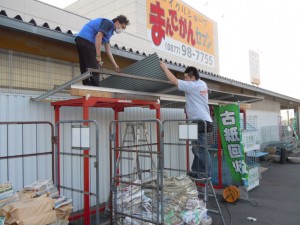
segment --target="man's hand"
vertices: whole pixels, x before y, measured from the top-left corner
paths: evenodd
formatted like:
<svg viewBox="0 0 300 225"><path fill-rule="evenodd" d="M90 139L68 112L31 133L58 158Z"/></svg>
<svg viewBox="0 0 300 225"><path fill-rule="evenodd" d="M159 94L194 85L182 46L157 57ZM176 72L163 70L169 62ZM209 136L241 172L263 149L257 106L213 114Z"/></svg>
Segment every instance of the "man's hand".
<svg viewBox="0 0 300 225"><path fill-rule="evenodd" d="M120 72L119 66L116 64L115 65L115 71Z"/></svg>
<svg viewBox="0 0 300 225"><path fill-rule="evenodd" d="M167 77L171 82L172 83L177 86L178 86L178 80L175 76L175 75L171 73L171 71L167 68L166 64L162 61L160 61L160 65L163 70L165 73Z"/></svg>
<svg viewBox="0 0 300 225"><path fill-rule="evenodd" d="M102 59L101 56L96 56L96 60L99 65L103 64L102 63Z"/></svg>
<svg viewBox="0 0 300 225"><path fill-rule="evenodd" d="M167 68L166 64L162 61L160 61L160 65L163 70L165 71Z"/></svg>

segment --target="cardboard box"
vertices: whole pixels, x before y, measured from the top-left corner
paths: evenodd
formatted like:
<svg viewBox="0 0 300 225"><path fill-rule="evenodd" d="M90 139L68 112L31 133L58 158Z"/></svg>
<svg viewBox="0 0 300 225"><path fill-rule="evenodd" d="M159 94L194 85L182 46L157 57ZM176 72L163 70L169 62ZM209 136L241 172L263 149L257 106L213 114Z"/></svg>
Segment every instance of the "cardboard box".
<svg viewBox="0 0 300 225"><path fill-rule="evenodd" d="M39 215L34 216L20 221L16 221L16 224L21 225L44 225L54 223L56 220L56 212L53 210L50 212Z"/></svg>
<svg viewBox="0 0 300 225"><path fill-rule="evenodd" d="M21 221L26 219L32 217L38 216L47 213L52 212L54 207L54 200L47 197L41 197L37 198L29 199L24 199L10 204L4 207L3 209L3 213L6 218L6 223L11 224L17 221Z"/></svg>

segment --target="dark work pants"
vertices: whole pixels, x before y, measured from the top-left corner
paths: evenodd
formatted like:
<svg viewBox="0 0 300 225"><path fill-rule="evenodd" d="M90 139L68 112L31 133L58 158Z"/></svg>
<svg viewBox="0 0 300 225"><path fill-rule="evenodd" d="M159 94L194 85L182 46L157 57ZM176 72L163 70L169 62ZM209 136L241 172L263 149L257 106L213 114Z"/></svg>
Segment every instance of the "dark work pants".
<svg viewBox="0 0 300 225"><path fill-rule="evenodd" d="M206 152L206 150L204 146L205 144L205 133L198 133L198 141L192 141L192 151L194 155L194 159L191 167L193 172L200 173L203 175L205 174L206 170L207 169L207 176L210 177L211 177L212 169L211 160L208 151ZM208 164L207 166L206 163L206 155L207 154L208 160L207 158ZM197 174L200 179L201 174Z"/></svg>
<svg viewBox="0 0 300 225"><path fill-rule="evenodd" d="M88 68L99 69L99 65L96 59L96 49L94 43L80 37L77 37L76 40L77 49L79 54L80 69L81 73L82 74L86 72ZM99 86L99 74L93 72L93 76L89 78L82 81L83 85L95 86Z"/></svg>

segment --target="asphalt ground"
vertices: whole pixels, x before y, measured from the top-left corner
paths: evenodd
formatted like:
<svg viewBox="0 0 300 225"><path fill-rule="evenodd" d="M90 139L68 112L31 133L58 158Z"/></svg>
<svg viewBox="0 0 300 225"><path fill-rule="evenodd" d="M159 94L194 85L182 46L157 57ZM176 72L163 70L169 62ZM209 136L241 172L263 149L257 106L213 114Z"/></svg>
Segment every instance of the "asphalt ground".
<svg viewBox="0 0 300 225"><path fill-rule="evenodd" d="M300 225L300 163L291 163L287 162L283 164L270 161L267 163L262 163L261 166L267 169L261 175L260 185L247 193L246 194L242 192L243 197L235 203L229 203L225 202L219 193L218 197L221 209L226 225L296 225ZM212 213L208 213L212 218L212 225L221 225L223 224L219 214ZM207 207L215 210L217 209L215 201L211 198L209 199ZM251 221L247 219L249 217L253 218L257 221Z"/></svg>
<svg viewBox="0 0 300 225"><path fill-rule="evenodd" d="M241 197L236 203L229 203L224 201L222 195L222 190L215 189L224 220L226 225L300 225L300 163L291 163L287 162L283 164L274 162L271 160L266 163L262 162L261 166L265 171L261 173L260 185L252 190L248 192L241 190ZM220 215L215 213L208 212L208 214L212 219L212 225L223 225ZM209 197L207 205L207 209L218 210L217 205L214 198ZM110 224L109 219L104 219L101 215L100 224L102 225L106 225ZM77 222L70 223L70 225L80 225L85 223L77 221ZM300 150L292 156L300 157ZM250 217L257 221L248 220L249 216ZM96 224L93 221L92 224Z"/></svg>

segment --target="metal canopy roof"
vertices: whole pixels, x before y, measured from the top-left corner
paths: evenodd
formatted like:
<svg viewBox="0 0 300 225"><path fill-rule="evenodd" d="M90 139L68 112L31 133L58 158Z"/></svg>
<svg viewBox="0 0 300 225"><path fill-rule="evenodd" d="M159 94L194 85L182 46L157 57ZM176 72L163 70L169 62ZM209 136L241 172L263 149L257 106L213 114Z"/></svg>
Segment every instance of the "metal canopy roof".
<svg viewBox="0 0 300 225"><path fill-rule="evenodd" d="M168 89L174 86L168 80L160 66L160 60L157 54L155 53L137 62L122 70L122 73L134 75L148 78L161 80L163 82L157 82L146 80L139 80L132 78L123 77L111 76L101 81L99 86L102 87L121 89L136 91L155 93L159 92L162 90Z"/></svg>
<svg viewBox="0 0 300 225"><path fill-rule="evenodd" d="M265 98L262 97L247 95L237 93L233 93L227 92L211 89L208 90L209 101L217 103L235 102L246 103L251 103L259 101L261 101ZM172 91L167 93L170 95L183 96L184 94L183 92L176 90Z"/></svg>
<svg viewBox="0 0 300 225"><path fill-rule="evenodd" d="M67 43L75 44L75 37L70 30L66 33L63 33L59 27L51 30L46 22L43 26L38 26L32 18L30 22L24 22L18 14L15 18L11 18L7 16L5 10L1 10L0 17L0 28L4 27L21 31L44 37L44 38L48 38L61 41ZM295 98L284 95L258 87L227 78L222 76L208 73L205 71L200 71L201 76L206 79L215 81L231 85L256 92L265 95L269 95L277 99L277 98L282 99L288 101L289 106L292 103L300 104L300 100ZM121 47L116 45L112 46L112 50L113 54L124 57L129 58L136 60L140 60L146 56L145 52L143 54L138 51L133 53L132 49L126 49L125 46ZM168 66L173 69L177 71L183 71L185 66L178 63L174 62L170 61ZM234 94L235 96L238 94Z"/></svg>
<svg viewBox="0 0 300 225"><path fill-rule="evenodd" d="M155 53L137 62L122 70L122 73L127 74L143 77L149 79L153 79L160 80L160 82L130 78L131 77L110 76L100 82L100 87L120 89L136 91L142 92L159 93L178 96L184 96L184 92L178 90L174 85L170 83L166 83L168 80L164 72L160 66L160 60L157 54ZM209 101L219 103L231 102L250 103L263 100L263 98L254 96L232 93L209 89ZM162 105L170 105L174 106L176 104L170 100L161 100ZM182 102L178 105L182 106Z"/></svg>

